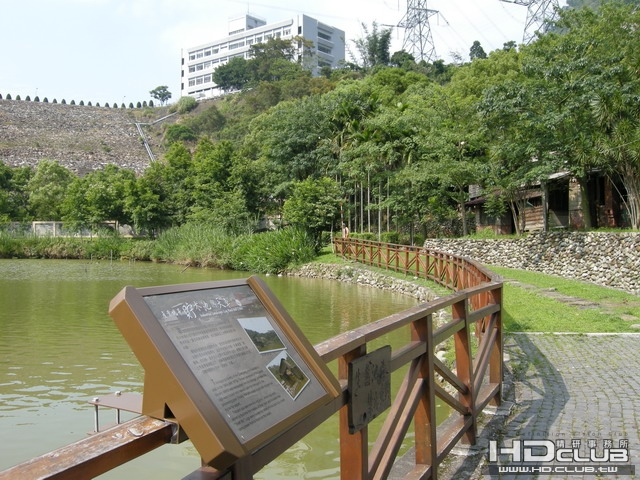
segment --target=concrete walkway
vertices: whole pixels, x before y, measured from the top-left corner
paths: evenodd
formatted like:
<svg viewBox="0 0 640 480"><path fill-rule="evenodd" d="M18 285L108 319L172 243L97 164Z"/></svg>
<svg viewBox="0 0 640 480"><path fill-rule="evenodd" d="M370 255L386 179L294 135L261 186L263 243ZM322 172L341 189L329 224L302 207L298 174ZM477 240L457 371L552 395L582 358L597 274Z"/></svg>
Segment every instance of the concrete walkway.
<svg viewBox="0 0 640 480"><path fill-rule="evenodd" d="M541 475L537 478L561 479L598 478L640 478L640 334L512 334L505 337L505 351L508 373L505 386L504 405L496 413L483 415L477 445L469 448L461 447L456 448L447 465L440 470L440 478L453 479L467 479L490 478L515 479L536 478L528 475L482 475L482 467L488 465L488 452L489 440L498 440L498 445L510 447L513 440L564 440L566 448L572 448L572 441L580 440L580 453L588 455L588 440L595 440L596 453L601 456L605 440L612 440L612 449L628 443L630 463L636 465L637 476L600 476L581 474Z"/></svg>

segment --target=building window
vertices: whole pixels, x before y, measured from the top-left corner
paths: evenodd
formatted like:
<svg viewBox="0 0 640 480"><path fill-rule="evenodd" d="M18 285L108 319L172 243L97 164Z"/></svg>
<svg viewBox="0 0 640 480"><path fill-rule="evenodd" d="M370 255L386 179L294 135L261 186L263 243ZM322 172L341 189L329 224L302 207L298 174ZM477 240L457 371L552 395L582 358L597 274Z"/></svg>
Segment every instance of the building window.
<svg viewBox="0 0 640 480"><path fill-rule="evenodd" d="M318 45L318 51L328 54L330 54L332 53L332 49L328 47L322 45Z"/></svg>
<svg viewBox="0 0 640 480"><path fill-rule="evenodd" d="M318 37L328 41L331 41L331 36L323 32L319 31L318 32Z"/></svg>

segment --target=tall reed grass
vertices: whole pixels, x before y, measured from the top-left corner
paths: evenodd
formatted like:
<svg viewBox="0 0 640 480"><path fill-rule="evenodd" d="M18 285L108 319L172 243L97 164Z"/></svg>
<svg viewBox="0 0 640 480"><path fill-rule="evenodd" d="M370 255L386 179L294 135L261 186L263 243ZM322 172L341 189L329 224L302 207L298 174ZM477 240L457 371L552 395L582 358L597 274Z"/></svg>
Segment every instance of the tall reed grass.
<svg viewBox="0 0 640 480"><path fill-rule="evenodd" d="M150 260L153 242L146 240L125 238L111 235L88 238L70 237L37 236L31 233L24 233L8 232L0 230L0 258L32 258L55 259L117 259Z"/></svg>
<svg viewBox="0 0 640 480"><path fill-rule="evenodd" d="M0 258L105 259L150 260L213 268L242 270L258 273L280 273L291 267L313 260L316 255L314 240L303 231L291 228L275 231L255 234L233 235L226 232L223 228L209 224L188 223L168 230L158 236L156 240L127 239L116 235L105 235L89 238L38 236L0 231Z"/></svg>
<svg viewBox="0 0 640 480"><path fill-rule="evenodd" d="M259 273L280 273L295 265L310 261L316 256L314 240L303 231L291 228L275 231L255 234L233 235L214 225L192 223L171 229L160 235L156 241L153 256L155 260L189 265L248 271Z"/></svg>

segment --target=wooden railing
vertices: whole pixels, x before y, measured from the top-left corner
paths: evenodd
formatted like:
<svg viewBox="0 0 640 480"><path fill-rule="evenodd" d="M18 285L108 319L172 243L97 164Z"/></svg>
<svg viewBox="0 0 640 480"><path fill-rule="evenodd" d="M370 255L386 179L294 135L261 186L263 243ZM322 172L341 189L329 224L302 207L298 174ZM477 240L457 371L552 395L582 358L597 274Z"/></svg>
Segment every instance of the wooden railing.
<svg viewBox="0 0 640 480"><path fill-rule="evenodd" d="M419 248L350 239L335 239L336 253L352 260L431 279L455 292L449 295L417 306L339 335L314 346L326 363L337 361L342 394L336 399L303 419L275 440L240 460L227 471L217 471L205 465L184 479L249 478L338 411L340 420L340 472L343 480L383 479L389 476L411 424L414 428L415 466L406 478L437 479L439 466L457 442L475 443L477 432L477 415L489 404L498 405L501 400L503 371L501 318L502 302L502 283L499 277L468 259ZM116 435L110 430L0 473L0 479L19 478L76 478L77 471L88 477L98 475L176 437L175 426L143 417L117 427L122 435ZM406 342L391 353L390 371L404 371L404 378L383 421L380 433L369 450L368 426L352 434L349 430L348 409L351 398L348 381L349 364L367 353L372 341L384 341L384 336L399 329L409 330ZM448 344L455 354L455 369L435 356L439 344ZM437 397L451 407L451 416L438 426L436 419L436 401ZM141 433L129 449L121 445L133 429ZM92 442L96 455L90 454L85 446ZM68 465L60 461L66 457Z"/></svg>

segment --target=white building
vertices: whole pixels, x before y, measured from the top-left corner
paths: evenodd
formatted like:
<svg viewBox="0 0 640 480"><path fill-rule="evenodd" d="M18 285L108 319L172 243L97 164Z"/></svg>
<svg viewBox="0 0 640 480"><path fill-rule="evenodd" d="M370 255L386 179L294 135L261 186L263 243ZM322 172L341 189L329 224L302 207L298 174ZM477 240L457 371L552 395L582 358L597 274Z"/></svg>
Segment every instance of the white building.
<svg viewBox="0 0 640 480"><path fill-rule="evenodd" d="M212 80L212 73L218 67L228 62L231 58L238 57L250 58L250 48L252 44L265 43L271 38L292 39L299 36L313 43L313 54L311 59L314 76L323 66L335 67L345 59L345 34L342 30L332 27L306 15L299 15L291 19L269 24L263 19L252 15L245 15L229 21L229 33L227 37L205 44L184 50L182 54L181 89L181 96L191 96L198 99L215 97L223 93Z"/></svg>

